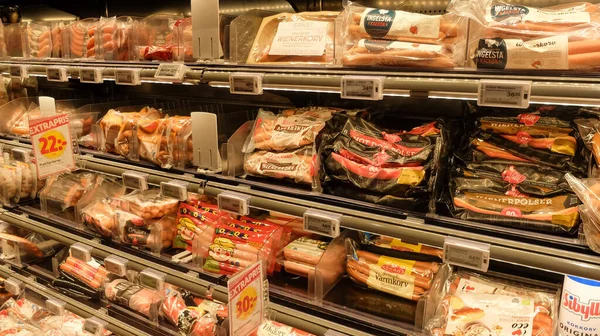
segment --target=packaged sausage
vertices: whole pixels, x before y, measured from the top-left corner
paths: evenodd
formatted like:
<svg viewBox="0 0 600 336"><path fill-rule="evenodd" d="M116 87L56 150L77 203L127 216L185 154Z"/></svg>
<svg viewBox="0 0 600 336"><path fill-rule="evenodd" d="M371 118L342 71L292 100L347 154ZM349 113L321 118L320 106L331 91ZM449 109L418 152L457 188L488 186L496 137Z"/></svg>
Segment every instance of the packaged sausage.
<svg viewBox="0 0 600 336"><path fill-rule="evenodd" d="M392 10L376 8L367 8L351 1L343 13L344 20L343 35L343 64L359 66L397 66L437 68L450 68L464 65L467 39L467 29L468 19L451 13L441 15L430 15L415 13L399 10Z"/></svg>
<svg viewBox="0 0 600 336"><path fill-rule="evenodd" d="M48 23L37 23L31 22L26 24L25 32L27 36L25 40L25 57L30 58L36 58L41 59L50 57L52 49L51 28Z"/></svg>
<svg viewBox="0 0 600 336"><path fill-rule="evenodd" d="M137 112L123 112L111 109L104 116L99 122L101 133L101 137L100 150L121 155L130 158L137 159L137 136L136 134L138 121L143 117L146 122L161 118L161 113L157 110L150 107L146 107Z"/></svg>
<svg viewBox="0 0 600 336"><path fill-rule="evenodd" d="M107 299L119 305L133 310L153 320L158 318L157 314L160 308L160 304L165 294L152 289L146 288L142 286L123 279L116 279L106 284L105 289L105 294Z"/></svg>
<svg viewBox="0 0 600 336"><path fill-rule="evenodd" d="M46 185L40 193L41 206L43 211L53 213L64 211L71 207L75 207L85 192L96 185L97 175L86 172L77 172L75 173L67 173L52 177L47 180Z"/></svg>
<svg viewBox="0 0 600 336"><path fill-rule="evenodd" d="M437 248L426 246L420 243L415 244L404 242L401 239L397 238L380 235L376 235L365 232L360 232L359 235L361 238L361 243L375 246L381 248L390 249L396 251L401 251L411 253L417 253L435 257L442 259L443 255L443 250Z"/></svg>
<svg viewBox="0 0 600 336"><path fill-rule="evenodd" d="M286 179L298 183L313 185L313 188L317 187L316 174L318 167L316 164L317 160L317 156L314 147L309 146L290 151L282 152L257 151L246 155L244 166L244 171L248 174L258 176L269 177L279 179Z"/></svg>
<svg viewBox="0 0 600 336"><path fill-rule="evenodd" d="M469 40L469 52L470 64L478 68L492 69L567 70L595 68L600 64L598 60L598 7L584 1L541 8L510 4L496 0L488 0L480 2L471 2L467 0L455 0L450 2L447 11L456 15L472 18Z"/></svg>
<svg viewBox="0 0 600 336"><path fill-rule="evenodd" d="M103 286L107 276L107 270L93 258L86 262L70 254L59 266L60 271L66 273L75 278L84 284L95 290L99 290Z"/></svg>
<svg viewBox="0 0 600 336"><path fill-rule="evenodd" d="M173 162L172 156L168 153L166 134L170 118L152 119L140 118L137 123L137 136L139 157L157 164L165 168L169 168L172 166Z"/></svg>
<svg viewBox="0 0 600 336"><path fill-rule="evenodd" d="M15 199L18 201L20 197L21 192L22 168L8 165L3 165L5 166L0 167L0 197L3 204L9 206Z"/></svg>
<svg viewBox="0 0 600 336"><path fill-rule="evenodd" d="M23 49L23 40L22 40L25 36L25 26L21 23L11 23L4 25L4 34L6 45L6 56L11 57L24 57L25 53Z"/></svg>
<svg viewBox="0 0 600 336"><path fill-rule="evenodd" d="M122 17L114 17L105 19L100 22L94 36L97 55L97 59L107 60L130 61L137 59L137 54L135 49L134 32L135 26L138 20L127 15Z"/></svg>
<svg viewBox="0 0 600 336"><path fill-rule="evenodd" d="M210 227L214 227L218 219L221 215L218 209L202 202L196 206L185 203L180 203L179 205L177 217L177 232L173 242L173 248L181 249L185 249L189 251L193 250L193 243L197 236L199 236Z"/></svg>
<svg viewBox="0 0 600 336"><path fill-rule="evenodd" d="M182 334L193 336L209 336L216 335L217 330L220 328L217 324L217 317L211 312L195 306L187 306L186 301L178 294L167 297L161 304L161 311L169 322L177 327ZM216 302L207 302L210 304L218 305Z"/></svg>
<svg viewBox="0 0 600 336"><path fill-rule="evenodd" d="M69 25L69 58L73 59L86 58L95 59L96 55L95 36L97 27L104 19L90 18L79 20L80 21L75 21Z"/></svg>
<svg viewBox="0 0 600 336"><path fill-rule="evenodd" d="M566 179L575 193L583 203L579 208L583 221L583 230L586 242L591 249L597 253L600 253L600 210L598 207L598 201L600 198L600 179L595 178L579 179L571 174L567 174Z"/></svg>
<svg viewBox="0 0 600 336"><path fill-rule="evenodd" d="M506 279L495 278L467 272L458 272L451 275L442 292L441 300L438 304L435 316L426 324L426 330L432 334L441 336L446 335L470 335L493 334L501 336L524 335L553 335L557 316L558 294L556 290L528 285L524 283L507 281Z"/></svg>
<svg viewBox="0 0 600 336"><path fill-rule="evenodd" d="M317 266L329 244L329 242L320 240L312 239L308 237L301 237L291 242L283 249L284 257L283 266L288 273L294 274L299 276L308 277L312 269L313 273L316 266Z"/></svg>
<svg viewBox="0 0 600 336"><path fill-rule="evenodd" d="M192 165L193 161L192 123L191 122L191 118L186 116L175 116L170 118L166 132L168 153L172 157L173 165L179 168L184 168Z"/></svg>
<svg viewBox="0 0 600 336"><path fill-rule="evenodd" d="M182 18L177 20L174 25L173 35L174 37L174 46L173 50L174 54L174 60L188 62L194 62L193 47L192 22L192 17L188 18Z"/></svg>
<svg viewBox="0 0 600 336"><path fill-rule="evenodd" d="M263 19L246 62L250 64L335 64L335 22L339 12L322 12L282 13L267 17Z"/></svg>
<svg viewBox="0 0 600 336"><path fill-rule="evenodd" d="M176 230L176 218L173 214L167 215L159 219L144 219L134 214L121 210L114 210L114 223L115 231L113 231L113 236L117 242L134 246L143 247L148 249L158 254L163 249L171 246Z"/></svg>
<svg viewBox="0 0 600 336"><path fill-rule="evenodd" d="M54 58L62 58L68 54L67 49L66 51L68 40L68 32L67 27L69 26L65 22L59 21L54 21L50 23L51 31L51 46L52 44L51 57Z"/></svg>
<svg viewBox="0 0 600 336"><path fill-rule="evenodd" d="M174 48L176 48L176 42L174 36L175 25L181 17L177 15L169 14L155 14L145 18L139 22L135 29L135 35L137 39L137 46L138 50L137 54L140 60L153 61L174 61Z"/></svg>
<svg viewBox="0 0 600 336"><path fill-rule="evenodd" d="M160 189L152 189L144 191L137 191L120 198L125 203L122 208L144 219L162 218L164 216L175 212L179 202L177 199L166 196L164 196L160 193Z"/></svg>
<svg viewBox="0 0 600 336"><path fill-rule="evenodd" d="M315 336L315 335L286 325L275 321L268 320L262 323L256 330L252 332L249 336L269 336L273 335L284 336Z"/></svg>

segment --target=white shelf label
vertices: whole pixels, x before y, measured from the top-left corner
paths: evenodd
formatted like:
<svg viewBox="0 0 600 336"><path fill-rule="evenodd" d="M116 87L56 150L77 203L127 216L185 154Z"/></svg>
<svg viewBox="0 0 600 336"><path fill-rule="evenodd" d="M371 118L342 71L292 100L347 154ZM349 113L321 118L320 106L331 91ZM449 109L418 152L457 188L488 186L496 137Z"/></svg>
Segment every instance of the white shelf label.
<svg viewBox="0 0 600 336"><path fill-rule="evenodd" d="M103 332L108 324L107 323L107 322L100 319L96 317L92 317L86 319L83 326L83 330L97 336L103 334Z"/></svg>
<svg viewBox="0 0 600 336"><path fill-rule="evenodd" d="M477 104L480 106L505 107L514 108L525 108L529 107L530 101L530 95L532 83L531 81L515 81L493 80L480 80L478 90L478 99Z"/></svg>
<svg viewBox="0 0 600 336"><path fill-rule="evenodd" d="M128 69L120 68L115 70L115 80L116 84L123 85L131 85L133 86L141 84L140 75L140 69Z"/></svg>
<svg viewBox="0 0 600 336"><path fill-rule="evenodd" d="M130 171L122 173L123 185L128 188L144 191L148 189L148 185L147 180L149 174Z"/></svg>
<svg viewBox="0 0 600 336"><path fill-rule="evenodd" d="M185 76L187 68L184 64L180 63L164 63L159 65L154 77L158 79L168 80L175 82L182 82Z"/></svg>
<svg viewBox="0 0 600 336"><path fill-rule="evenodd" d="M249 214L249 204L251 197L250 195L243 194L231 191L226 191L221 193L217 197L219 210L235 214L244 216Z"/></svg>
<svg viewBox="0 0 600 336"><path fill-rule="evenodd" d="M14 278L9 278L4 281L4 288L10 293L14 295L20 295L23 289L23 282Z"/></svg>
<svg viewBox="0 0 600 336"><path fill-rule="evenodd" d="M70 255L74 258L87 262L91 261L92 255L91 257L91 252L93 248L91 247L78 242L70 246Z"/></svg>
<svg viewBox="0 0 600 336"><path fill-rule="evenodd" d="M259 95L263 94L263 87L262 85L264 74L260 73L234 73L229 76L230 89L230 93L235 94L255 95Z"/></svg>
<svg viewBox="0 0 600 336"><path fill-rule="evenodd" d="M68 80L67 68L65 67L47 67L46 69L47 79L48 81L61 82L67 82Z"/></svg>
<svg viewBox="0 0 600 336"><path fill-rule="evenodd" d="M82 68L81 67L79 76L80 82L85 83L102 83L103 81L102 69L100 68Z"/></svg>
<svg viewBox="0 0 600 336"><path fill-rule="evenodd" d="M383 100L383 93L385 77L377 76L343 76L341 80L341 98L347 99L368 100Z"/></svg>
<svg viewBox="0 0 600 336"><path fill-rule="evenodd" d="M28 78L28 67L25 65L10 65L9 70L9 74L11 78L18 78L22 80L26 78Z"/></svg>
<svg viewBox="0 0 600 336"><path fill-rule="evenodd" d="M53 314L58 316L62 316L64 314L65 308L66 303L62 301L54 298L53 298L46 300L46 309Z"/></svg>
<svg viewBox="0 0 600 336"><path fill-rule="evenodd" d="M122 277L126 276L127 272L127 268L128 260L115 255L110 255L104 259L104 266L107 271L118 276Z"/></svg>
<svg viewBox="0 0 600 336"><path fill-rule="evenodd" d="M341 214L329 212L321 210L315 209L310 209L305 212L303 216L304 230L328 236L334 238L340 235L340 227L342 216Z"/></svg>
<svg viewBox="0 0 600 336"><path fill-rule="evenodd" d="M180 201L186 201L188 197L187 192L187 188L188 182L174 180L167 182L161 182L160 186L162 195L174 198Z"/></svg>
<svg viewBox="0 0 600 336"><path fill-rule="evenodd" d="M23 162L28 163L31 161L31 150L22 148L13 148L12 147L11 152L15 161Z"/></svg>
<svg viewBox="0 0 600 336"><path fill-rule="evenodd" d="M159 272L153 269L143 269L139 276L140 284L148 288L153 289L157 291L163 291L166 277L166 273Z"/></svg>
<svg viewBox="0 0 600 336"><path fill-rule="evenodd" d="M443 261L449 264L473 269L485 272L488 270L490 257L490 244L477 242L459 238L451 237L446 237L444 244L444 248Z"/></svg>

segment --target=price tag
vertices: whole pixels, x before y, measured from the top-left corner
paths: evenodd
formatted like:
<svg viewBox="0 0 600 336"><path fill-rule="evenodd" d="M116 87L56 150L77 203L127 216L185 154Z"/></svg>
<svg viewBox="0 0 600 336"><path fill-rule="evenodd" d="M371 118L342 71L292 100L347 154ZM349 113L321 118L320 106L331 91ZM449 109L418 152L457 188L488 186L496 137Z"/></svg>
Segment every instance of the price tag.
<svg viewBox="0 0 600 336"><path fill-rule="evenodd" d="M97 336L103 334L103 333L106 328L108 324L107 322L96 317L92 317L86 319L83 326L83 330Z"/></svg>
<svg viewBox="0 0 600 336"><path fill-rule="evenodd" d="M217 198L219 210L227 212L238 215L244 216L249 214L249 203L252 196L244 194L231 191L226 191L219 194Z"/></svg>
<svg viewBox="0 0 600 336"><path fill-rule="evenodd" d="M103 83L103 78L102 69L100 68L82 68L81 67L79 76L80 82L85 83Z"/></svg>
<svg viewBox="0 0 600 336"><path fill-rule="evenodd" d="M149 175L145 173L136 172L132 171L127 171L122 174L123 184L125 187L129 188L143 191L148 189L148 185L147 180Z"/></svg>
<svg viewBox="0 0 600 336"><path fill-rule="evenodd" d="M39 179L43 179L51 175L69 171L75 169L75 162L69 117L70 116L66 113L29 119L29 128L38 176Z"/></svg>
<svg viewBox="0 0 600 336"><path fill-rule="evenodd" d="M180 63L163 63L159 65L154 77L158 79L168 80L175 82L182 82L185 76L187 68L184 64Z"/></svg>
<svg viewBox="0 0 600 336"><path fill-rule="evenodd" d="M532 83L531 81L515 81L493 80L480 80L478 90L478 99L477 104L480 106L505 107L516 108L525 108L529 107L530 101L530 95Z"/></svg>
<svg viewBox="0 0 600 336"><path fill-rule="evenodd" d="M46 301L46 309L56 316L62 316L64 313L66 304L62 301L57 299L52 298L47 300Z"/></svg>
<svg viewBox="0 0 600 336"><path fill-rule="evenodd" d="M68 80L67 68L65 67L47 67L46 70L47 79L48 81L61 82L67 82Z"/></svg>
<svg viewBox="0 0 600 336"><path fill-rule="evenodd" d="M14 160L20 162L29 163L30 161L31 154L31 150L26 149L22 148L12 148L11 150L13 157Z"/></svg>
<svg viewBox="0 0 600 336"><path fill-rule="evenodd" d="M340 235L340 226L342 215L321 210L315 209L309 209L304 213L303 218L304 226L304 230L328 236L334 238Z"/></svg>
<svg viewBox="0 0 600 336"><path fill-rule="evenodd" d="M160 186L162 195L174 198L180 201L186 201L188 197L187 192L187 188L188 182L174 180L167 182L161 182Z"/></svg>
<svg viewBox="0 0 600 336"><path fill-rule="evenodd" d="M230 279L227 284L229 298L228 311L230 334L234 336L244 336L248 335L259 327L262 321L264 315L263 284L263 269L262 260L259 260L243 270Z"/></svg>
<svg viewBox="0 0 600 336"><path fill-rule="evenodd" d="M343 76L341 80L341 98L363 100L383 100L383 93L385 77L369 76Z"/></svg>
<svg viewBox="0 0 600 336"><path fill-rule="evenodd" d="M230 88L230 93L235 94L255 95L259 95L263 94L263 86L262 86L264 74L260 73L234 73L229 76Z"/></svg>
<svg viewBox="0 0 600 336"><path fill-rule="evenodd" d="M140 75L140 69L128 69L120 68L115 70L115 80L116 84L123 85L131 85L133 86L141 84Z"/></svg>
<svg viewBox="0 0 600 336"><path fill-rule="evenodd" d="M14 295L20 295L23 289L24 289L23 282L14 278L9 278L4 281L4 288L10 293Z"/></svg>
<svg viewBox="0 0 600 336"><path fill-rule="evenodd" d="M485 272L489 269L490 249L490 244L477 242L453 237L446 237L444 244L444 250L443 261L450 264L478 270Z"/></svg>
<svg viewBox="0 0 600 336"><path fill-rule="evenodd" d="M157 291L163 291L166 277L166 274L163 273L149 268L140 272L140 284L148 288L153 289Z"/></svg>
<svg viewBox="0 0 600 336"><path fill-rule="evenodd" d="M70 246L70 255L74 258L87 262L88 262L92 259L91 253L93 248L91 247L78 242Z"/></svg>
<svg viewBox="0 0 600 336"><path fill-rule="evenodd" d="M127 272L127 268L128 260L115 255L111 255L106 257L104 261L104 266L107 271L118 276L122 277L126 276Z"/></svg>
<svg viewBox="0 0 600 336"><path fill-rule="evenodd" d="M334 329L329 329L325 332L324 336L347 336L349 335L333 330Z"/></svg>
<svg viewBox="0 0 600 336"><path fill-rule="evenodd" d="M28 78L28 69L26 65L10 65L9 70L9 74L11 78L18 78L22 80Z"/></svg>

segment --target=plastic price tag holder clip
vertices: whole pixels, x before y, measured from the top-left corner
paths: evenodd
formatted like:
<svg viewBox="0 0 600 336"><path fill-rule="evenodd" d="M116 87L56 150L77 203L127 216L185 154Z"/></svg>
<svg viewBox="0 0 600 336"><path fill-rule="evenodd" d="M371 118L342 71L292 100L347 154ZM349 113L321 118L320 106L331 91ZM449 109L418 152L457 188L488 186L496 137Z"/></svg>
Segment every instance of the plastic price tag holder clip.
<svg viewBox="0 0 600 336"><path fill-rule="evenodd" d="M140 272L139 279L141 285L148 288L153 289L157 291L163 291L166 280L166 274L155 270L150 268L147 268Z"/></svg>
<svg viewBox="0 0 600 336"><path fill-rule="evenodd" d="M219 210L238 215L244 216L249 214L250 207L250 203L251 195L244 194L232 191L225 191L217 195L217 201Z"/></svg>
<svg viewBox="0 0 600 336"><path fill-rule="evenodd" d="M101 336L108 325L108 323L107 322L98 318L94 316L95 317L87 318L85 321L83 326L83 330L87 332L91 333L95 336Z"/></svg>
<svg viewBox="0 0 600 336"><path fill-rule="evenodd" d="M263 81L264 73L251 73L237 72L229 75L229 79L230 89L230 93L234 94L253 95L259 95L263 94Z"/></svg>
<svg viewBox="0 0 600 336"><path fill-rule="evenodd" d="M24 285L23 282L17 279L11 277L11 278L6 279L4 282L4 288L10 293L16 296L20 295L24 289Z"/></svg>
<svg viewBox="0 0 600 336"><path fill-rule="evenodd" d="M118 256L114 255L110 255L104 259L104 266L107 271L120 277L125 277L127 274L127 270L128 260Z"/></svg>
<svg viewBox="0 0 600 336"><path fill-rule="evenodd" d="M158 68L156 72L154 78L164 80L175 82L183 82L187 69L187 67L182 63L161 63Z"/></svg>
<svg viewBox="0 0 600 336"><path fill-rule="evenodd" d="M81 260L85 262L89 262L92 258L91 253L93 249L92 247L83 244L83 243L78 242L70 246L70 255L74 258Z"/></svg>
<svg viewBox="0 0 600 336"><path fill-rule="evenodd" d="M14 65L14 64L9 66L9 74L11 78L19 78L17 79L23 80L29 77L28 70L28 66L26 65Z"/></svg>
<svg viewBox="0 0 600 336"><path fill-rule="evenodd" d="M67 67L61 66L48 66L46 69L46 73L47 79L48 81L59 82L67 82L68 78Z"/></svg>
<svg viewBox="0 0 600 336"><path fill-rule="evenodd" d="M486 273L489 267L491 245L487 243L482 243L454 237L446 237L444 243L443 261L449 264L468 268L478 270Z"/></svg>
<svg viewBox="0 0 600 336"><path fill-rule="evenodd" d="M149 176L147 173L143 173L132 171L127 171L122 174L123 184L126 188L128 188L137 190L144 191L148 189L148 185L147 181Z"/></svg>
<svg viewBox="0 0 600 336"><path fill-rule="evenodd" d="M340 227L342 216L341 214L325 211L317 209L309 209L303 214L303 218L304 230L328 236L334 238L340 236Z"/></svg>
<svg viewBox="0 0 600 336"><path fill-rule="evenodd" d="M63 301L53 298L51 298L46 300L46 309L56 316L61 316L64 314L66 305Z"/></svg>
<svg viewBox="0 0 600 336"><path fill-rule="evenodd" d="M161 182L160 184L161 194L164 196L171 197L179 200L180 201L185 201L188 199L187 190L188 182L176 180L172 180L167 182Z"/></svg>
<svg viewBox="0 0 600 336"><path fill-rule="evenodd" d="M478 98L477 102L478 106L504 107L515 108L528 108L530 104L532 81L521 81L499 80L480 80L478 87Z"/></svg>
<svg viewBox="0 0 600 336"><path fill-rule="evenodd" d="M30 163L31 161L31 150L22 148L12 148L11 151L14 160L17 161L26 163Z"/></svg>
<svg viewBox="0 0 600 336"><path fill-rule="evenodd" d="M102 68L81 68L79 72L79 76L80 82L85 83L92 83L94 84L103 83L103 79Z"/></svg>
<svg viewBox="0 0 600 336"><path fill-rule="evenodd" d="M140 69L124 68L118 68L114 70L115 76L115 80L116 84L123 85L128 85L132 86L141 85L140 74Z"/></svg>

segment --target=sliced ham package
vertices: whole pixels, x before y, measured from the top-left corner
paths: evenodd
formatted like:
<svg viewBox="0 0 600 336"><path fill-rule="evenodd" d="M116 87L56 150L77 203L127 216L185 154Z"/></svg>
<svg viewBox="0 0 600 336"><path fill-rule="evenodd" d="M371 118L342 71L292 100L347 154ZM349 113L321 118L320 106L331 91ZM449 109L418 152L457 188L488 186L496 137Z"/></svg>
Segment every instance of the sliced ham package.
<svg viewBox="0 0 600 336"><path fill-rule="evenodd" d="M351 1L343 13L344 20L343 37L343 65L348 66L385 66L408 67L451 68L464 65L467 38L467 19L454 14L432 15L414 13L407 11L365 7Z"/></svg>

